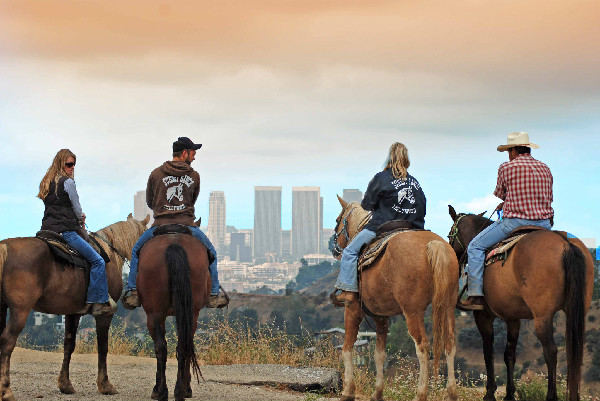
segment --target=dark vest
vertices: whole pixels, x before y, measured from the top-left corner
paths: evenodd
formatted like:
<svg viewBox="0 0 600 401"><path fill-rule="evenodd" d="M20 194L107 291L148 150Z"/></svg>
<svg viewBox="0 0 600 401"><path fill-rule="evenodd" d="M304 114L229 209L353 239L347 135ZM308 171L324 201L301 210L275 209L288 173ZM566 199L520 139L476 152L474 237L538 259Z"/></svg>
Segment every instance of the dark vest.
<svg viewBox="0 0 600 401"><path fill-rule="evenodd" d="M78 220L73 208L68 194L64 188L64 182L69 177L61 177L58 182L58 191L53 180L50 184L48 194L44 200L45 209L42 223L41 230L48 230L60 233L67 231L75 231L78 227Z"/></svg>

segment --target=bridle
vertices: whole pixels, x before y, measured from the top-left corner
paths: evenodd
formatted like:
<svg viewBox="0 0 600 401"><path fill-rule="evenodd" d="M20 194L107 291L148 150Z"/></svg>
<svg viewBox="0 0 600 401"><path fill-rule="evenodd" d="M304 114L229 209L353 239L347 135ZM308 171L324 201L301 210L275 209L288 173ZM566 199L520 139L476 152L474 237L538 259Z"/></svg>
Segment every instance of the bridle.
<svg viewBox="0 0 600 401"><path fill-rule="evenodd" d="M342 226L342 229L338 231L337 229L340 224L339 219L336 226L336 230L333 237L334 242L334 246L332 252L333 256L336 257L342 254L344 248L340 247L338 243L338 238L343 234L349 243L351 239L348 232L348 217L352 214L355 209L351 208L350 212L345 216L341 222Z"/></svg>
<svg viewBox="0 0 600 401"><path fill-rule="evenodd" d="M460 240L458 234L459 234L459 230L458 226L461 219L469 215L464 213L460 213L456 216L459 217L455 220L448 236L449 243L453 248L455 240L461 246L462 250L462 254L458 262L461 269L462 270L467 263L467 248ZM482 231L485 227L488 222L490 221L496 210L494 210L490 216L483 224L477 232L478 233Z"/></svg>

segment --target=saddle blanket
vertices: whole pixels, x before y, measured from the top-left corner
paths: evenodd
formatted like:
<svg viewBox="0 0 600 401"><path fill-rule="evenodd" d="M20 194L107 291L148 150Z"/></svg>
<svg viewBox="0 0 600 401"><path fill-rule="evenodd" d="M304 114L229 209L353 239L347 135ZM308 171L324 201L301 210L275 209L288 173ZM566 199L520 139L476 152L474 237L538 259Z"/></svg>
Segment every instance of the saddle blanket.
<svg viewBox="0 0 600 401"><path fill-rule="evenodd" d="M359 257L357 265L359 271L363 270L369 266L384 252L389 241L395 236L404 232L419 231L424 231L421 229L411 229L402 228L385 233L381 236L376 237L364 247Z"/></svg>
<svg viewBox="0 0 600 401"><path fill-rule="evenodd" d="M491 250L487 252L485 260L485 267L499 260L505 260L509 257L510 252L514 247L527 233L522 234L510 237L496 244Z"/></svg>

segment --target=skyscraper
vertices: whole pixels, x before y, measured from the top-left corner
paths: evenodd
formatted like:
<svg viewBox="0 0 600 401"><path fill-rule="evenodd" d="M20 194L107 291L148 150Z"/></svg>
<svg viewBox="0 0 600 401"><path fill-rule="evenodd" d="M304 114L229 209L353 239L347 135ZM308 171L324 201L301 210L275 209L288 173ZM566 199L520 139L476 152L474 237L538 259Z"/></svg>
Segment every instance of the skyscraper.
<svg viewBox="0 0 600 401"><path fill-rule="evenodd" d="M208 224L207 235L213 244L217 251L217 254L222 253L225 249L226 218L226 203L225 196L223 191L212 191L209 196L209 220Z"/></svg>
<svg viewBox="0 0 600 401"><path fill-rule="evenodd" d="M312 254L319 253L320 248L321 228L321 200L319 187L293 187L292 192L292 256L297 257L301 257L307 254Z"/></svg>
<svg viewBox="0 0 600 401"><path fill-rule="evenodd" d="M343 194L342 198L347 202L361 202L363 198L363 194L360 190L356 189L343 189Z"/></svg>
<svg viewBox="0 0 600 401"><path fill-rule="evenodd" d="M266 254L273 254L278 258L281 254L281 196L282 186L255 186L254 228L254 256L258 261L265 257Z"/></svg>
<svg viewBox="0 0 600 401"><path fill-rule="evenodd" d="M150 219L148 226L149 227L153 224L154 220L153 215L153 211L147 206L146 201L146 190L142 191L138 191L134 196L134 210L133 217L138 220L143 220L149 213Z"/></svg>

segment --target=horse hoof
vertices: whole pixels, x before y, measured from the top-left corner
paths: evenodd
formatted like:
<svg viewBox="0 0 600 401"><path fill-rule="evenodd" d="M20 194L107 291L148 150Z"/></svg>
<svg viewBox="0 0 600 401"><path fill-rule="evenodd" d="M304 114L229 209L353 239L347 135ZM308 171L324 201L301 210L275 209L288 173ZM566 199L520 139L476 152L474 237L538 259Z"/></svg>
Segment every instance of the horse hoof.
<svg viewBox="0 0 600 401"><path fill-rule="evenodd" d="M16 401L16 399L13 394L11 389L9 388L8 388L2 391L2 401Z"/></svg>
<svg viewBox="0 0 600 401"><path fill-rule="evenodd" d="M114 395L119 393L113 385L109 383L108 383L101 386L99 387L99 391L101 394L108 395Z"/></svg>
<svg viewBox="0 0 600 401"><path fill-rule="evenodd" d="M355 396L342 396L341 398L340 396L340 401L355 401Z"/></svg>
<svg viewBox="0 0 600 401"><path fill-rule="evenodd" d="M157 392L153 390L152 394L151 395L151 399L156 400L158 400L158 394Z"/></svg>
<svg viewBox="0 0 600 401"><path fill-rule="evenodd" d="M64 394L74 394L75 392L75 390L72 384L70 383L66 384L68 385L60 385L59 388L60 392Z"/></svg>
<svg viewBox="0 0 600 401"><path fill-rule="evenodd" d="M184 397L187 398L192 398L193 394L192 396L192 391L193 390L189 389L184 393Z"/></svg>

